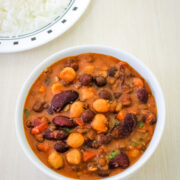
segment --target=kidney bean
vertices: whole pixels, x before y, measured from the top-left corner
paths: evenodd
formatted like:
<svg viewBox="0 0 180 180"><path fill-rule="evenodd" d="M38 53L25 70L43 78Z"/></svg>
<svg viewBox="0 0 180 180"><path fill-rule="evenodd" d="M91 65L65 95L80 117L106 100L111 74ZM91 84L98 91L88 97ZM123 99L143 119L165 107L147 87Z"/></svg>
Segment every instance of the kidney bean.
<svg viewBox="0 0 180 180"><path fill-rule="evenodd" d="M124 119L123 126L131 133L137 124L137 120L136 115L132 113L128 113L125 117Z"/></svg>
<svg viewBox="0 0 180 180"><path fill-rule="evenodd" d="M65 138L70 134L63 130L56 130L58 131L53 131L53 135L54 139L59 140L65 139Z"/></svg>
<svg viewBox="0 0 180 180"><path fill-rule="evenodd" d="M96 76L95 78L94 76L94 81L97 86L100 87L105 86L107 82L106 78L102 76Z"/></svg>
<svg viewBox="0 0 180 180"><path fill-rule="evenodd" d="M40 118L36 118L36 119L31 120L31 123L32 127L35 127L40 125L41 123L41 119Z"/></svg>
<svg viewBox="0 0 180 180"><path fill-rule="evenodd" d="M112 94L107 90L101 90L98 94L99 98L103 99L112 100Z"/></svg>
<svg viewBox="0 0 180 180"><path fill-rule="evenodd" d="M67 90L55 95L52 100L51 103L52 110L55 112L59 112L68 104L73 102L78 98L79 94L75 91L71 90Z"/></svg>
<svg viewBox="0 0 180 180"><path fill-rule="evenodd" d="M114 77L117 71L117 68L116 67L112 67L108 69L107 72L109 76Z"/></svg>
<svg viewBox="0 0 180 180"><path fill-rule="evenodd" d="M48 129L43 132L43 136L45 139L52 140L53 138L53 132L49 129Z"/></svg>
<svg viewBox="0 0 180 180"><path fill-rule="evenodd" d="M76 71L77 71L79 67L78 66L77 62L76 62L72 59L68 59L70 60L66 60L68 61L66 62L64 67L70 67L74 69Z"/></svg>
<svg viewBox="0 0 180 180"><path fill-rule="evenodd" d="M137 124L137 120L136 115L132 113L128 113L125 117L122 123L120 123L112 129L112 136L115 138L122 139L128 137L136 126Z"/></svg>
<svg viewBox="0 0 180 180"><path fill-rule="evenodd" d="M87 110L83 112L81 116L81 118L83 121L83 122L87 123L91 121L92 121L93 117L94 119L95 113L94 112L90 110Z"/></svg>
<svg viewBox="0 0 180 180"><path fill-rule="evenodd" d="M99 170L98 169L97 174L102 177L106 177L109 176L110 172L109 170Z"/></svg>
<svg viewBox="0 0 180 180"><path fill-rule="evenodd" d="M52 108L52 106L50 106L45 110L49 113L48 114L52 115L54 112Z"/></svg>
<svg viewBox="0 0 180 180"><path fill-rule="evenodd" d="M111 136L117 139L123 139L129 136L131 132L127 131L129 130L127 129L126 128L123 124L124 123L119 123L118 125L113 128L111 134L113 135Z"/></svg>
<svg viewBox="0 0 180 180"><path fill-rule="evenodd" d="M55 117L54 117L52 121L56 126L63 127L74 127L76 125L73 120L72 121L69 117L63 116L57 116Z"/></svg>
<svg viewBox="0 0 180 180"><path fill-rule="evenodd" d="M89 74L82 74L79 78L80 83L85 86L86 86L90 85L93 79L91 75Z"/></svg>
<svg viewBox="0 0 180 180"><path fill-rule="evenodd" d="M57 142L54 146L54 149L58 152L62 153L66 152L69 148L67 144L62 141Z"/></svg>
<svg viewBox="0 0 180 180"><path fill-rule="evenodd" d="M124 153L121 152L121 154L116 155L114 158L110 160L109 164L109 168L111 169L118 168L119 167L123 169L127 168L130 164L128 156Z"/></svg>
<svg viewBox="0 0 180 180"><path fill-rule="evenodd" d="M142 88L137 91L137 96L140 101L144 103L147 103L148 97L148 93L146 89L144 88Z"/></svg>

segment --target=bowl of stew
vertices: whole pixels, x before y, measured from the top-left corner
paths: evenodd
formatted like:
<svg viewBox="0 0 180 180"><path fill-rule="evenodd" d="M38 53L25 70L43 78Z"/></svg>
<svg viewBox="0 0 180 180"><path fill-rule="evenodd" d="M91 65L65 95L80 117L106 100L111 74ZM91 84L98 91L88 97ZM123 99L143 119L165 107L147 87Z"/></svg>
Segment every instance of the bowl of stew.
<svg viewBox="0 0 180 180"><path fill-rule="evenodd" d="M165 104L162 91L156 79L150 70L139 60L135 57L125 52L109 47L99 45L89 45L70 48L59 52L47 58L38 66L34 70L27 79L22 88L19 95L16 108L16 131L19 142L25 153L35 166L53 179L80 179L85 180L92 179L107 179L112 180L125 178L139 169L150 157L157 147L163 132L165 121Z"/></svg>

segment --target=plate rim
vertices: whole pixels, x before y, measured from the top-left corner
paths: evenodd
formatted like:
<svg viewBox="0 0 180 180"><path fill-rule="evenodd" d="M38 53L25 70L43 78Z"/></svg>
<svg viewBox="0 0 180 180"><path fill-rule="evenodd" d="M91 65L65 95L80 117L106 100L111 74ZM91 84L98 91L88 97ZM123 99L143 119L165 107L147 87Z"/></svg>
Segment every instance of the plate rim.
<svg viewBox="0 0 180 180"><path fill-rule="evenodd" d="M2 37L0 37L0 54L2 54L20 52L32 49L43 45L49 42L62 35L74 25L80 18L84 13L89 5L91 1L92 0L71 0L69 5L62 15L58 18L58 16L51 22L48 24L39 29L34 31L27 34L21 35L18 37L14 37L14 39L6 39ZM60 32L57 27L61 28ZM20 36L24 36L25 37L20 37Z"/></svg>

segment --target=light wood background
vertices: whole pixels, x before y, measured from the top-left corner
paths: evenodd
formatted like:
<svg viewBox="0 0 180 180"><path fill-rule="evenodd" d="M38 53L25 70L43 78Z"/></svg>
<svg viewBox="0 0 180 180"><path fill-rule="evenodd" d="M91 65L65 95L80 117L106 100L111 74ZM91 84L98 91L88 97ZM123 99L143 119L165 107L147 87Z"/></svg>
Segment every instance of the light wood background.
<svg viewBox="0 0 180 180"><path fill-rule="evenodd" d="M0 55L0 179L3 180L51 180L49 178L33 166L21 149L16 137L14 122L14 114L17 96L22 84L33 69L46 57L58 51L71 46L86 44L103 44L125 50L133 54L143 61L153 72L159 81L163 90L165 96L167 112L166 121L166 125L163 137L156 151L151 158L130 180L180 180L180 86L180 9L180 0L92 0L88 9L79 21L68 31L60 37L44 46L24 52L12 54Z"/></svg>

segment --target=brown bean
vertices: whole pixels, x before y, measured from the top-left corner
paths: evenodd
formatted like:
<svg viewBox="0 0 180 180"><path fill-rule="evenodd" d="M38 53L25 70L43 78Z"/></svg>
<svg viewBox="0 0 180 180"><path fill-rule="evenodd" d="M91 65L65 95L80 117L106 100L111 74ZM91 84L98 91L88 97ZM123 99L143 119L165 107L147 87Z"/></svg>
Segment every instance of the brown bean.
<svg viewBox="0 0 180 180"><path fill-rule="evenodd" d="M54 149L58 152L62 153L66 152L69 148L69 146L65 143L62 141L57 142L54 146Z"/></svg>
<svg viewBox="0 0 180 180"><path fill-rule="evenodd" d="M147 103L148 97L148 93L146 89L144 88L142 88L137 91L137 96L140 101L144 103Z"/></svg>
<svg viewBox="0 0 180 180"><path fill-rule="evenodd" d="M32 106L33 111L38 112L42 112L44 108L44 104L46 104L44 102L36 101L33 106L33 108Z"/></svg>
<svg viewBox="0 0 180 180"><path fill-rule="evenodd" d="M86 110L86 112L85 110L81 116L81 119L84 120L82 121L86 123L91 122L95 115L95 113L94 112L90 110Z"/></svg>
<svg viewBox="0 0 180 180"><path fill-rule="evenodd" d="M99 176L104 177L105 177L109 176L110 172L110 170L98 170L97 172Z"/></svg>
<svg viewBox="0 0 180 180"><path fill-rule="evenodd" d="M64 67L70 67L74 69L76 71L77 71L79 67L78 68L78 63L76 62L74 61L76 60L70 59L68 60L66 61L68 62L66 62Z"/></svg>
<svg viewBox="0 0 180 180"><path fill-rule="evenodd" d="M106 85L107 81L105 77L101 76L96 76L95 78L94 76L94 81L97 86L101 87Z"/></svg>
<svg viewBox="0 0 180 180"><path fill-rule="evenodd" d="M132 113L129 113L125 116L123 124L128 131L131 132L132 132L135 127L137 124L137 120L136 115Z"/></svg>
<svg viewBox="0 0 180 180"><path fill-rule="evenodd" d="M120 168L125 169L130 165L129 159L127 155L126 154L121 152L121 154L115 156L114 158L110 160L109 164L109 168L112 169L120 167Z"/></svg>
<svg viewBox="0 0 180 180"><path fill-rule="evenodd" d="M80 83L85 86L89 86L91 83L93 79L91 75L89 74L82 74L79 78Z"/></svg>
<svg viewBox="0 0 180 180"><path fill-rule="evenodd" d="M63 130L55 130L57 131L53 131L53 135L54 139L59 140L65 139L69 134L65 131Z"/></svg>
<svg viewBox="0 0 180 180"><path fill-rule="evenodd" d="M116 100L117 99L121 96L121 92L114 92L114 96Z"/></svg>
<svg viewBox="0 0 180 180"><path fill-rule="evenodd" d="M107 90L101 90L98 94L99 98L103 99L112 100L112 94Z"/></svg>
<svg viewBox="0 0 180 180"><path fill-rule="evenodd" d="M97 135L96 139L99 144L101 145L110 143L111 139L112 139L110 135L98 134L100 135Z"/></svg>
<svg viewBox="0 0 180 180"><path fill-rule="evenodd" d="M108 69L107 72L109 76L114 77L117 71L117 68L116 67L112 67Z"/></svg>

